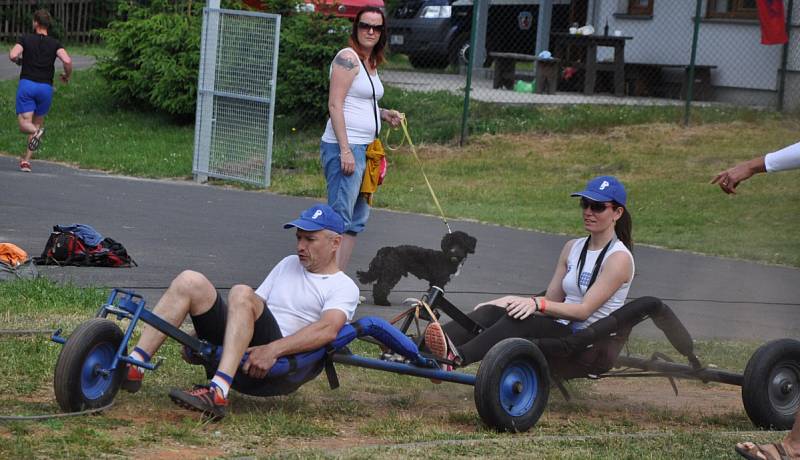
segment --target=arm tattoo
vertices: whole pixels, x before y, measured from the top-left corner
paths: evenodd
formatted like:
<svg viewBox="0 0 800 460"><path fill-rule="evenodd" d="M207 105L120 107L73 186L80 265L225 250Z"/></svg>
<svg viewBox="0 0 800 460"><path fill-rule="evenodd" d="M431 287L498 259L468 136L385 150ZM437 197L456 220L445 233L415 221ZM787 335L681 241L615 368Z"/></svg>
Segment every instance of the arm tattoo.
<svg viewBox="0 0 800 460"><path fill-rule="evenodd" d="M334 60L334 64L338 65L349 71L353 70L356 66L352 59L344 57L337 55Z"/></svg>

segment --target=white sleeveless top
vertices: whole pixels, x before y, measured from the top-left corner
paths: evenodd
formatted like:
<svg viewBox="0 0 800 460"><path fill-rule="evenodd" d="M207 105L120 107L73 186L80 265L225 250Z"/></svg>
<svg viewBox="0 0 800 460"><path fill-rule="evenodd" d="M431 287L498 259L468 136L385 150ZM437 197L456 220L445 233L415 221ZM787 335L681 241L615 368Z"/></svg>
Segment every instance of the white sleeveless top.
<svg viewBox="0 0 800 460"><path fill-rule="evenodd" d="M580 276L580 289L578 283L577 269L581 251L588 237L575 240L570 250L567 260L567 271L562 281L562 288L566 295L564 303L571 304L580 304L588 288L597 258L603 249L593 250L587 250L585 261ZM630 251L622 242L615 238L605 255L604 259L601 263L600 272L604 269L605 262L613 254L617 252L626 252L631 259L632 269L631 278L626 282L602 305L584 322L574 321L570 324L573 329L582 329L590 325L594 322L607 316L614 311L624 305L635 271L634 259Z"/></svg>
<svg viewBox="0 0 800 460"><path fill-rule="evenodd" d="M384 88L377 73L368 77L364 66L359 62L359 71L355 77L345 97L343 107L346 131L349 144L369 144L375 139L376 127L375 120L377 116L377 132L380 132L381 120L378 105L373 99L373 94L369 79L370 77L375 90L375 98L378 102L384 94ZM329 117L321 141L329 143L338 143ZM353 49L348 47L338 51L337 56L343 52L348 50L352 53L357 55ZM329 77L332 73L332 64L329 70Z"/></svg>

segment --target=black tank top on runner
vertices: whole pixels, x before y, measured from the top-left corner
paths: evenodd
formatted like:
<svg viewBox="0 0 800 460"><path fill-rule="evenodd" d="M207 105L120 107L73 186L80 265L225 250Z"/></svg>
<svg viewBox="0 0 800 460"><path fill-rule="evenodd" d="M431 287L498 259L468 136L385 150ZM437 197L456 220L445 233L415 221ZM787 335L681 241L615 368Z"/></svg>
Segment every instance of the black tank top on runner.
<svg viewBox="0 0 800 460"><path fill-rule="evenodd" d="M27 79L35 82L52 84L55 71L55 60L57 56L57 51L63 47L58 40L49 36L37 34L25 34L16 42L23 47L22 64L20 79Z"/></svg>

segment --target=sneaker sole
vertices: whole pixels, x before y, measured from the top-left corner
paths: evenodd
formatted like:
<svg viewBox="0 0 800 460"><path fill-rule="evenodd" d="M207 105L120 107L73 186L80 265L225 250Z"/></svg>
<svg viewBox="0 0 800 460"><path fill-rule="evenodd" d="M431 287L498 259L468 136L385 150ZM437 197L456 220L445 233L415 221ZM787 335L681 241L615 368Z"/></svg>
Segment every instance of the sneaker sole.
<svg viewBox="0 0 800 460"><path fill-rule="evenodd" d="M170 393L169 396L172 401L177 405L182 408L195 412L199 412L203 414L203 416L207 417L214 421L218 421L225 417L226 414L224 412L220 413L209 409L202 409L195 406L189 402L183 399L181 395Z"/></svg>
<svg viewBox="0 0 800 460"><path fill-rule="evenodd" d="M44 129L40 128L34 135L32 139L30 140L28 145L28 149L32 151L36 151L39 147L41 142L41 138L43 137L44 133Z"/></svg>
<svg viewBox="0 0 800 460"><path fill-rule="evenodd" d="M437 323L430 323L425 332L425 344L432 354L443 359L447 357L447 344L446 339L440 325ZM430 379L433 384L441 384L443 381L436 379ZM446 368L450 366L444 365L440 366L442 370L451 370Z"/></svg>

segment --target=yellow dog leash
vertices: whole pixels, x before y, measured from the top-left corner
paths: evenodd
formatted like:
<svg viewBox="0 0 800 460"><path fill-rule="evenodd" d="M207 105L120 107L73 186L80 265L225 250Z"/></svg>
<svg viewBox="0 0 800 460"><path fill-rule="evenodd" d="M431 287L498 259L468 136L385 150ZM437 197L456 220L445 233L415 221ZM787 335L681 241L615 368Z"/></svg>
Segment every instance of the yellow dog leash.
<svg viewBox="0 0 800 460"><path fill-rule="evenodd" d="M403 133L403 137L398 145L394 147L390 147L389 140L389 135L393 129L391 128L387 131L384 143L387 149L392 151L396 150L407 141L416 160L428 188L435 204L439 211L449 233L453 233L451 229L436 195L430 182L426 175L421 161L416 151L416 149L410 136L407 123L407 119L404 113L401 113L401 128Z"/></svg>

